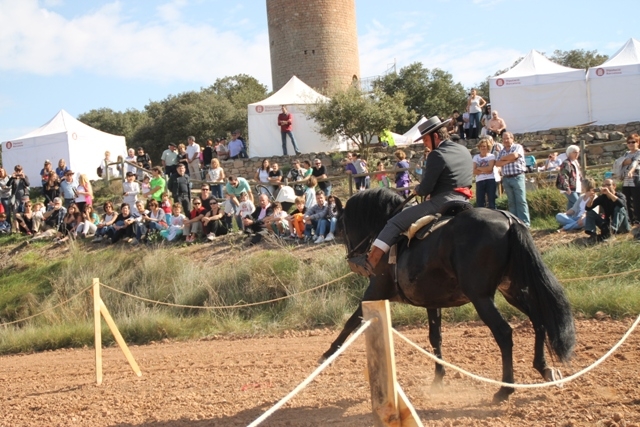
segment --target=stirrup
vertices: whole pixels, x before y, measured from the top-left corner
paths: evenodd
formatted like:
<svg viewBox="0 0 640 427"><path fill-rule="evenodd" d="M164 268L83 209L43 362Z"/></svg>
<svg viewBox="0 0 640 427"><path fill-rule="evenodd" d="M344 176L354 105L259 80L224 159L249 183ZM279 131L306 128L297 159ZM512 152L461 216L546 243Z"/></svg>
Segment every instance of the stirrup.
<svg viewBox="0 0 640 427"><path fill-rule="evenodd" d="M367 253L355 256L347 260L351 270L356 273L364 277L368 277L375 276L373 266L369 263L368 259L368 255Z"/></svg>

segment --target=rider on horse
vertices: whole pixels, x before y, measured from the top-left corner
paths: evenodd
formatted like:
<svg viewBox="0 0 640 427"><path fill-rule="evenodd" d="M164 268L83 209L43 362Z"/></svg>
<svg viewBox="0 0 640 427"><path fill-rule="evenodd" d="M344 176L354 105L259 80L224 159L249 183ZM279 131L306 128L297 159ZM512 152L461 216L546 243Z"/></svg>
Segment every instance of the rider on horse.
<svg viewBox="0 0 640 427"><path fill-rule="evenodd" d="M422 140L425 147L425 151L429 153L423 177L419 185L414 189L413 194L430 198L415 206L406 209L391 218L373 243L370 253L353 257L348 260L351 270L366 277L371 276L376 266L384 254L399 240L401 233L408 229L412 223L425 216L437 213L444 204L451 201L464 201L471 197L470 189L472 182L473 163L470 153L466 147L450 140L446 126L452 119L442 121L435 115L419 126L421 137L415 141Z"/></svg>

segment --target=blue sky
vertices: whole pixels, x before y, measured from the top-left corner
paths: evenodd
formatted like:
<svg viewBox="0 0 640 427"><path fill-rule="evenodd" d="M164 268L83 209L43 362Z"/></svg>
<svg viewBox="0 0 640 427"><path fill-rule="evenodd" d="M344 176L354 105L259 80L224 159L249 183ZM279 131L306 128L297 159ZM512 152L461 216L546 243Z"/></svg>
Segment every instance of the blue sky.
<svg viewBox="0 0 640 427"><path fill-rule="evenodd" d="M42 125L63 108L75 116L93 109L107 107L120 112L129 108L141 109L151 100L160 100L169 95L208 86L221 77L242 73L252 75L270 88L271 78L265 0L0 0L0 141L16 138ZM588 49L611 55L631 37L640 38L640 30L637 24L638 0L615 0L597 3L569 0L356 0L362 77L380 75L395 61L399 68L420 60L428 68L441 68L451 73L456 80L469 87L501 68L505 68L532 49L549 53L555 50ZM314 0L291 0L292 5Z"/></svg>

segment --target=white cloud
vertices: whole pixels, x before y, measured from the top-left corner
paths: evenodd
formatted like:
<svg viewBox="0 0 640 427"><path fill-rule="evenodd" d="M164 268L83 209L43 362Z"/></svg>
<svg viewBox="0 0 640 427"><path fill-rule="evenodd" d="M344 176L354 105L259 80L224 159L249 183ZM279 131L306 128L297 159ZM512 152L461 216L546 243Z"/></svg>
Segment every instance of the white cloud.
<svg viewBox="0 0 640 427"><path fill-rule="evenodd" d="M244 73L254 76L263 82L271 82L268 37L266 30L251 38L245 38L240 25L225 31L209 25L182 23L180 9L186 3L182 0L171 1L158 7L157 12L163 22L145 23L129 20L120 2L114 2L85 14L68 19L50 10L39 7L36 0L0 1L0 69L43 75L68 74L78 70L104 76L141 79L164 82L173 81L192 81L207 84L222 76Z"/></svg>
<svg viewBox="0 0 640 427"><path fill-rule="evenodd" d="M492 7L498 4L503 2L505 0L473 0L473 4L477 5L481 7L485 7L487 8Z"/></svg>

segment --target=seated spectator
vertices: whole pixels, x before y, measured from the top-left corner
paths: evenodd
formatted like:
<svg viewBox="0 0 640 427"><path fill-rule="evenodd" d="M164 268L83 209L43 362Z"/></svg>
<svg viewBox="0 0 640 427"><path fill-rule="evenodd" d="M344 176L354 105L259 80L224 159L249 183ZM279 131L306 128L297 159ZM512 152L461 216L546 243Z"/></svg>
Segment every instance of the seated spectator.
<svg viewBox="0 0 640 427"><path fill-rule="evenodd" d="M630 231L630 226L626 210L626 200L623 194L617 191L614 183L612 179L605 179L599 196L595 198L595 192L590 198L586 206L585 233L589 235L589 243L594 243L607 240L611 238L611 230L615 234L622 234ZM597 207L601 207L599 214L593 210ZM597 235L597 229L600 229L600 235Z"/></svg>
<svg viewBox="0 0 640 427"><path fill-rule="evenodd" d="M57 234L57 237L54 241L57 243L61 243L69 241L71 239L75 240L76 236L76 230L78 226L82 221L82 214L76 204L71 204L67 210L67 212L63 219L61 226Z"/></svg>
<svg viewBox="0 0 640 427"><path fill-rule="evenodd" d="M329 233L325 236L324 241L326 242L331 241L335 239L335 232L337 224L338 218L339 213L342 209L341 201L331 194L327 199L328 209L326 218L329 223Z"/></svg>
<svg viewBox="0 0 640 427"><path fill-rule="evenodd" d="M40 228L39 233L33 236L32 240L45 239L43 238L53 237L63 228L62 224L67 212L66 208L63 206L61 198L56 198L52 207L43 215L42 224Z"/></svg>
<svg viewBox="0 0 640 427"><path fill-rule="evenodd" d="M151 232L161 231L167 229L168 226L166 220L165 212L160 208L159 203L153 199L149 202L149 210L142 215L142 223L144 226L144 230L140 226L140 233L135 234L138 241L142 241L143 237L143 230L146 236Z"/></svg>
<svg viewBox="0 0 640 427"><path fill-rule="evenodd" d="M142 242L142 237L147 235L147 226L144 218L148 218L149 211L145 207L145 203L141 200L136 200L134 208L131 210L137 215L136 220L133 227L135 238L129 242L133 245L136 245Z"/></svg>
<svg viewBox="0 0 640 427"><path fill-rule="evenodd" d="M94 236L96 233L98 224L100 223L100 219L98 215L94 212L92 204L88 206L86 206L84 214L82 214L82 222L79 223L76 229L76 235L85 238Z"/></svg>
<svg viewBox="0 0 640 427"><path fill-rule="evenodd" d="M239 215L240 203L239 197L244 192L248 195L248 199L254 204L254 197L249 184L245 178L234 176L236 175L229 175L227 184L225 185L227 202L225 205L225 218L231 218L235 215L238 220L237 224L239 229L243 229L241 218ZM229 230L231 230L231 222L228 223Z"/></svg>
<svg viewBox="0 0 640 427"><path fill-rule="evenodd" d="M32 207L33 215L33 235L37 234L40 230L42 226L44 214L46 213L45 205L41 202L35 202Z"/></svg>
<svg viewBox="0 0 640 427"><path fill-rule="evenodd" d="M527 173L531 173L536 171L537 167L537 162L535 158L535 156L527 154L525 157L526 174Z"/></svg>
<svg viewBox="0 0 640 427"><path fill-rule="evenodd" d="M60 181L56 173L49 174L47 182L43 186L43 194L45 199L45 203L48 207L53 205L53 201L56 197L60 197Z"/></svg>
<svg viewBox="0 0 640 427"><path fill-rule="evenodd" d="M282 206L280 202L275 202L272 204L273 210L273 214L265 218L263 222L266 229L268 233L274 233L280 237L285 236L288 232L287 212L283 211Z"/></svg>
<svg viewBox="0 0 640 427"><path fill-rule="evenodd" d="M170 199L169 193L165 192L162 194L161 201L161 205L160 205L162 209L165 214L165 220L167 224L170 224L171 220L172 210L172 202Z"/></svg>
<svg viewBox="0 0 640 427"><path fill-rule="evenodd" d="M566 231L582 229L585 225L586 207L588 202L596 197L596 185L594 180L590 178L583 180L583 193L576 202L572 208L563 213L559 213L555 216L557 221L561 226L561 230Z"/></svg>
<svg viewBox="0 0 640 427"><path fill-rule="evenodd" d="M382 161L378 161L375 169L379 172L373 176L374 186L390 188L390 181L388 177L386 172L384 172L384 164Z"/></svg>
<svg viewBox="0 0 640 427"><path fill-rule="evenodd" d="M279 168L278 163L273 163L271 170L269 173L269 182L271 185L271 192L274 198L277 197L280 188L280 184L282 181L283 176L282 172Z"/></svg>
<svg viewBox="0 0 640 427"><path fill-rule="evenodd" d="M215 158L211 162L211 166L208 172L207 178L210 183L210 188L214 197L219 198L223 198L223 190L221 182L223 182L225 178L224 170L220 165L219 159Z"/></svg>
<svg viewBox="0 0 640 427"><path fill-rule="evenodd" d="M251 216L255 210L255 206L249 198L246 192L242 192L240 196L240 203L238 213L239 223L243 223L244 219Z"/></svg>
<svg viewBox="0 0 640 427"><path fill-rule="evenodd" d="M7 220L7 215L3 212L1 213L0 214L0 234L11 234L11 227L8 221Z"/></svg>
<svg viewBox="0 0 640 427"><path fill-rule="evenodd" d="M183 233L187 236L185 241L188 243L194 243L198 237L201 237L203 233L203 225L201 221L204 217L206 213L206 209L202 205L202 200L196 197L193 201L193 208L189 214L189 218L184 221L184 229Z"/></svg>
<svg viewBox="0 0 640 427"><path fill-rule="evenodd" d="M310 161L308 160L303 160L302 165L302 167L301 167L304 172L303 174L305 179L303 182L310 176L312 175L312 166Z"/></svg>
<svg viewBox="0 0 640 427"><path fill-rule="evenodd" d="M176 201L172 206L172 213L169 224L168 228L164 230L160 231L160 235L168 241L174 241L179 239L183 235L184 223L186 221L186 217L182 213L182 205Z"/></svg>
<svg viewBox="0 0 640 427"><path fill-rule="evenodd" d="M495 209L496 190L496 183L494 174L495 160L495 156L490 153L493 143L493 138L486 136L482 136L476 146L481 152L473 157L473 173L476 179L476 207L487 207L491 209Z"/></svg>
<svg viewBox="0 0 640 427"><path fill-rule="evenodd" d="M506 129L506 124L504 120L498 116L498 112L494 110L491 113L491 117L488 121L488 135L494 138L501 136Z"/></svg>
<svg viewBox="0 0 640 427"><path fill-rule="evenodd" d="M307 182L307 185L304 192L305 203L305 207L308 209L316 205L316 190L317 182L316 178L312 176Z"/></svg>
<svg viewBox="0 0 640 427"><path fill-rule="evenodd" d="M290 238L295 240L296 238L303 239L304 237L305 226L304 219L304 215L306 211L305 202L304 197L299 196L295 198L294 204L296 208L291 214L286 217L289 225L289 230L291 231Z"/></svg>
<svg viewBox="0 0 640 427"><path fill-rule="evenodd" d="M559 153L555 152L550 154L542 167L538 168L539 171L555 171L559 170L560 166L563 162L558 158L558 154Z"/></svg>
<svg viewBox="0 0 640 427"><path fill-rule="evenodd" d="M32 209L32 205L31 201L27 201L24 205L24 212L16 214L16 219L18 224L18 228L21 233L28 235L32 235L38 232L36 228L35 230L34 223L34 217L35 215Z"/></svg>
<svg viewBox="0 0 640 427"><path fill-rule="evenodd" d="M97 243L103 241L104 237L109 235L113 233L112 227L116 221L118 215L115 213L112 202L108 201L103 204L104 214L101 221L97 224L97 228L95 237L92 242Z"/></svg>
<svg viewBox="0 0 640 427"><path fill-rule="evenodd" d="M123 202L129 204L130 206L134 206L133 210L137 213L135 206L137 198L140 193L140 187L139 183L135 181L136 175L132 172L127 172L125 180L123 183Z"/></svg>
<svg viewBox="0 0 640 427"><path fill-rule="evenodd" d="M304 193L304 185L300 182L305 180L305 175L304 177L305 170L301 166L299 160L295 159L291 163L291 168L287 176L287 179L290 185L292 185L296 196L302 196ZM293 182L294 184L290 184Z"/></svg>
<svg viewBox="0 0 640 427"><path fill-rule="evenodd" d="M59 180L63 180L66 173L69 169L66 165L66 161L64 159L60 159L58 163L58 166L55 171L57 175Z"/></svg>
<svg viewBox="0 0 640 427"><path fill-rule="evenodd" d="M260 194L266 194L269 190L273 195L273 192L269 185L269 174L271 170L270 164L268 159L263 159L261 167L257 169L253 179L264 185L264 188L260 188Z"/></svg>
<svg viewBox="0 0 640 427"><path fill-rule="evenodd" d="M127 243L133 243L135 239L135 225L140 215L132 213L131 207L126 203L122 203L121 206L120 212L114 224L107 233L109 239L108 243L116 243L123 238L126 238Z"/></svg>
<svg viewBox="0 0 640 427"><path fill-rule="evenodd" d="M258 201L259 204L251 215L243 219L242 222L244 230L254 234L251 240L252 245L261 241L262 236L260 233L264 231L264 219L269 216L273 215L273 209L266 194L260 194Z"/></svg>
<svg viewBox="0 0 640 427"><path fill-rule="evenodd" d="M220 208L218 201L214 197L210 203L210 210L202 219L203 231L209 241L213 241L216 237L227 234L229 230L223 220L224 216L224 212Z"/></svg>
<svg viewBox="0 0 640 427"><path fill-rule="evenodd" d="M332 189L331 182L325 179L328 178L326 169L319 158L315 158L313 162L312 175L318 180L318 187L324 192L327 197L330 196ZM368 188L369 183L368 182L369 177L365 177L367 178L365 184ZM365 165L366 168L366 162Z"/></svg>
<svg viewBox="0 0 640 427"><path fill-rule="evenodd" d="M317 204L307 210L304 216L305 224L305 242L310 243L313 239L312 232L315 232L315 239L314 243L319 244L324 242L328 224L327 217L328 206L326 202L325 196L321 189L316 192L316 200Z"/></svg>

